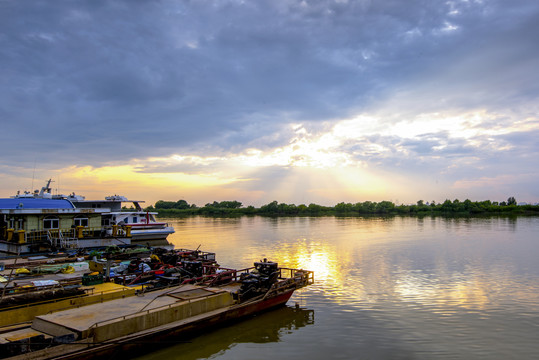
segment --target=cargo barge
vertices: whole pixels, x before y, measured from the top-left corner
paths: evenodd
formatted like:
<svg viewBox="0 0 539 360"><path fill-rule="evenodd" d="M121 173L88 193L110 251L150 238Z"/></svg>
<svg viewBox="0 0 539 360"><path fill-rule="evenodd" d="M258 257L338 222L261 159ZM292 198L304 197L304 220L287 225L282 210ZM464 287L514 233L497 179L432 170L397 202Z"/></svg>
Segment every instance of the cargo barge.
<svg viewBox="0 0 539 360"><path fill-rule="evenodd" d="M134 295L142 290L146 291L188 283L209 283L215 279L217 269L221 272L225 271L215 262L215 253L197 250L179 249L171 250L142 248L111 253L101 253L107 259L88 260L69 258L34 257L33 262L29 259L22 259L18 262L11 260L1 263L4 268L0 273L0 327L31 321L37 316L96 303ZM165 261L151 262L151 256L158 259L156 253ZM140 270L142 263L152 268L148 271ZM139 264L133 269L126 264Z"/></svg>
<svg viewBox="0 0 539 360"><path fill-rule="evenodd" d="M314 273L310 271L277 267L277 263L269 262L264 259L251 268L239 270L229 269L216 273L209 283L186 283L176 286L148 292L141 292L139 295L45 315L37 316L29 326L13 329L0 333L0 352L4 358L15 359L90 359L110 355L126 357L133 351L150 351L152 346L158 346L164 342L179 342L188 335L229 322L235 321L285 304L296 290L314 283Z"/></svg>

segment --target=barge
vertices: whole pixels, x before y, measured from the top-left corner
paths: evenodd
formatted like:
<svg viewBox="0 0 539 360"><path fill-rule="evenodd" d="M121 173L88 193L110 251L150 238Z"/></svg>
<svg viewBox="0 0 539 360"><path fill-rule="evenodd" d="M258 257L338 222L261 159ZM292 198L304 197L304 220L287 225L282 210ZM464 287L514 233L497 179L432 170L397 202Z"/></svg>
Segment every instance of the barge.
<svg viewBox="0 0 539 360"><path fill-rule="evenodd" d="M215 261L215 253L196 250L178 249L169 251L157 248L150 253L143 251L100 254L106 256L106 259L84 260L80 257L76 263L73 258L47 258L30 260L26 259L18 263L14 261L3 263L4 271L0 271L0 327L31 321L37 316L86 305L134 295L144 289L156 289L189 283L209 283L215 280L217 270L224 272ZM147 271L138 270L143 263L151 268ZM152 262L151 258L158 259L157 253L162 260ZM130 265L138 265L133 269Z"/></svg>
<svg viewBox="0 0 539 360"><path fill-rule="evenodd" d="M269 262L264 259L251 268L240 270L225 270L214 275L210 282L188 283L149 292L142 292L137 296L114 300L101 304L96 304L35 317L31 325L0 332L0 354L9 359L89 359L112 355L126 357L133 351L147 351L163 342L179 342L190 334L228 322L238 320L285 304L296 290L314 283L314 273L310 271L277 267L277 263Z"/></svg>

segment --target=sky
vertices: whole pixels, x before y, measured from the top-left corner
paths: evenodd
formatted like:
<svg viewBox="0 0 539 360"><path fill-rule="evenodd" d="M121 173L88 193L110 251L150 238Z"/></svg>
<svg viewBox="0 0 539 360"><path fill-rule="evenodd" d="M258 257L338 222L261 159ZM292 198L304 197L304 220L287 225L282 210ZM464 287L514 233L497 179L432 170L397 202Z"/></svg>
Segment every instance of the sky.
<svg viewBox="0 0 539 360"><path fill-rule="evenodd" d="M115 193L152 204L159 200L176 201L180 199L199 206L215 201L235 200L257 207L275 200L282 203L333 205L338 203L388 200L398 204L459 199L503 201L513 195L518 202L539 203L539 2L532 0L404 0L251 0L165 0L161 1L105 0L0 0L0 197L8 197L19 191L38 189L50 178L55 193L76 193L96 200Z"/></svg>

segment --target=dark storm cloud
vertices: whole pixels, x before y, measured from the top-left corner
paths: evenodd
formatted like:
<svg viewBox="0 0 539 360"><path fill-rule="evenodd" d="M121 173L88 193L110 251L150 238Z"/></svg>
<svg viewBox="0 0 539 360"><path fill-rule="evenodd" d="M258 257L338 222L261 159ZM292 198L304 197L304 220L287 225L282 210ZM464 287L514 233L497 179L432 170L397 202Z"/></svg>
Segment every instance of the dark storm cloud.
<svg viewBox="0 0 539 360"><path fill-rule="evenodd" d="M37 157L43 162L94 164L182 152L240 151L243 146L279 146L290 140L279 133L288 122L321 121L343 118L374 109L388 99L403 99L404 111L436 111L444 108L511 107L536 99L538 88L536 36L539 32L538 5L530 1L281 1L0 1L0 115L2 119L2 151L11 155L3 160L4 164L32 164ZM419 153L432 149L431 140L414 144L394 139L391 144L405 146ZM446 147L458 155L470 151L466 143Z"/></svg>

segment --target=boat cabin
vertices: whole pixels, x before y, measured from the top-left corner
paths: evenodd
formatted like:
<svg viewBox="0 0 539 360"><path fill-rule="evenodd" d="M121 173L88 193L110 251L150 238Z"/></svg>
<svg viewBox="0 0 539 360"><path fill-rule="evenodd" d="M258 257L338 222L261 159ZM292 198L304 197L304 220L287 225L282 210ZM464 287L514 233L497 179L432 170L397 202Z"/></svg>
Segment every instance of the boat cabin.
<svg viewBox="0 0 539 360"><path fill-rule="evenodd" d="M85 237L100 237L103 231L102 220L102 214L111 211L107 208L97 209L78 209L67 199L50 199L23 197L0 199L0 244L0 251L12 250L16 248L15 244L23 245L28 249L36 250L44 245L52 247L65 247Z"/></svg>

